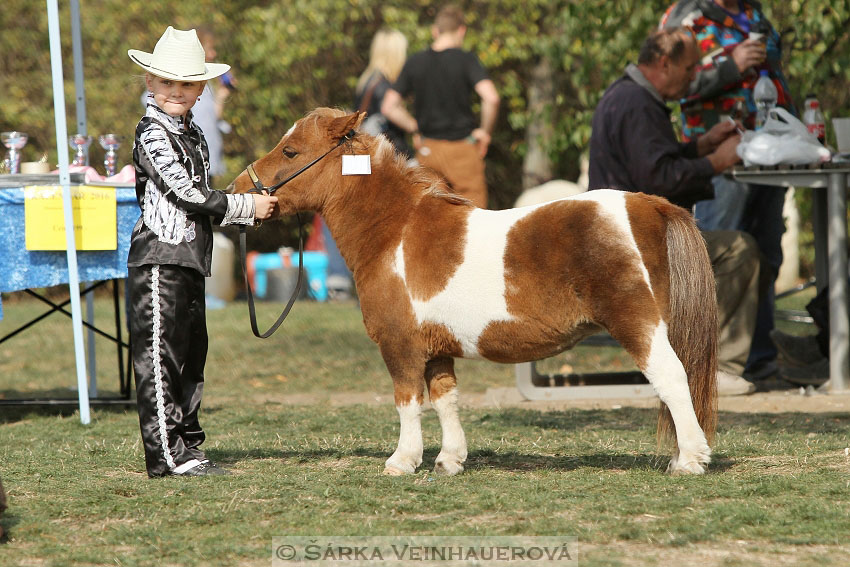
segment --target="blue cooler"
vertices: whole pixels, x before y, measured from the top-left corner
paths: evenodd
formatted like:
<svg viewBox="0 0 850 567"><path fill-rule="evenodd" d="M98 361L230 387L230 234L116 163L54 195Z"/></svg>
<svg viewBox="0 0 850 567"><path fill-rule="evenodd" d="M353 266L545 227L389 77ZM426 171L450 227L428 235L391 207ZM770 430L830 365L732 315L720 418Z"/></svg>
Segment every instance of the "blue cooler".
<svg viewBox="0 0 850 567"><path fill-rule="evenodd" d="M328 296L327 285L327 275L328 259L325 253L313 251L304 251L303 256L303 265L305 270L307 291L310 297L318 301L326 301ZM266 298L268 291L268 271L284 268L286 264L298 268L298 256L296 251L290 255L286 254L288 262L284 263L284 259L280 253L271 253L257 254L253 262L254 274L254 292L258 298Z"/></svg>

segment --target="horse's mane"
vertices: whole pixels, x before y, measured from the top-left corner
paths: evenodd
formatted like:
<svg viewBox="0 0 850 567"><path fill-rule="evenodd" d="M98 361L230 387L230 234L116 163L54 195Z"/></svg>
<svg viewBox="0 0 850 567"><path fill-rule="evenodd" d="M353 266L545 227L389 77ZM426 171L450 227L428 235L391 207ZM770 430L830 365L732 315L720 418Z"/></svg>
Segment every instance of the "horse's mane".
<svg viewBox="0 0 850 567"><path fill-rule="evenodd" d="M397 152L391 142L383 136L374 136L358 130L357 136L365 143L370 152L374 154L376 162L387 164L396 173L407 180L411 186L418 188L424 197L430 197L444 200L454 205L472 205L471 201L457 194L451 192L445 179L431 169L421 165L409 165L406 157ZM314 119L314 126L318 129L318 119L322 117L339 118L350 113L338 108L318 108L306 116Z"/></svg>

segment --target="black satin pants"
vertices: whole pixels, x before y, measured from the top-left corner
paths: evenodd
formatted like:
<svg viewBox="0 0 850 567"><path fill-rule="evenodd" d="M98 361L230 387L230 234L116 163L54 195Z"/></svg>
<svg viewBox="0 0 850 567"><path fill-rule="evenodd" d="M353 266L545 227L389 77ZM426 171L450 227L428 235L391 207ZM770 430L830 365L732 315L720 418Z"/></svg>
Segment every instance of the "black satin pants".
<svg viewBox="0 0 850 567"><path fill-rule="evenodd" d="M205 460L204 453L198 448L206 437L198 421L204 382L203 373L208 347L205 313L204 277L197 270L174 265L147 265L139 267L130 267L128 279L130 310L130 330L138 409L148 475L152 477L164 475L193 460Z"/></svg>

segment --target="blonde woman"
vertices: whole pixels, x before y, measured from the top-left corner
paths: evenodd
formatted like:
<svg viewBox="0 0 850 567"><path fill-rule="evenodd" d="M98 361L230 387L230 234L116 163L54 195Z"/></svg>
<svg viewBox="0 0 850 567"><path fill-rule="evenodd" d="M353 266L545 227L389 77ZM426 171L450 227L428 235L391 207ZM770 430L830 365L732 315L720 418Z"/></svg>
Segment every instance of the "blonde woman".
<svg viewBox="0 0 850 567"><path fill-rule="evenodd" d="M405 139L405 132L394 124L385 119L380 112L381 104L387 91L396 80L406 60L408 42L402 33L393 29L381 29L375 35L371 44L369 64L359 78L355 93L354 105L358 110L367 112L369 116L363 126L364 130L373 135L384 134L393 144L399 153L412 157L412 153Z"/></svg>

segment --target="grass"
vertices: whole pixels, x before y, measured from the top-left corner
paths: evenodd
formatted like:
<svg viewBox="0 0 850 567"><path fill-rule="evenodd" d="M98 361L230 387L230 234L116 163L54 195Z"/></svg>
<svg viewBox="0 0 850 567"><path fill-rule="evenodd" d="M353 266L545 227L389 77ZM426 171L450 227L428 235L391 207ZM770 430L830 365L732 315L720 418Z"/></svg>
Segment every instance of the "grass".
<svg viewBox="0 0 850 567"><path fill-rule="evenodd" d="M354 304L299 304L277 335L266 342L251 338L243 303L208 313L211 341L203 422L208 435L207 455L235 471L231 477L146 479L135 410L97 408L90 426L82 426L74 410L0 408L0 471L11 505L0 522L10 535L0 550L3 565L270 565L273 536L461 535L576 535L581 566L694 564L719 565L846 565L850 532L850 462L844 450L850 445L850 416L846 413L722 413L711 471L700 479L663 475L666 460L655 451L653 409L539 411L521 408L472 408L461 411L470 449L466 472L454 478L435 477L429 470L440 447L439 426L434 412L424 413L425 461L416 475L398 478L380 474L397 441L399 419L391 403L391 384L376 349L366 336ZM75 381L67 321L54 317L0 346L0 394L8 397L61 392ZM461 361L458 372L463 393L513 385L513 367ZM555 363L582 371L628 364L616 350L587 349ZM5 301L0 334L42 309L31 301ZM115 383L113 347L99 344L98 374L104 392ZM108 320L109 303L98 301L99 320ZM270 319L276 305L261 311Z"/></svg>

